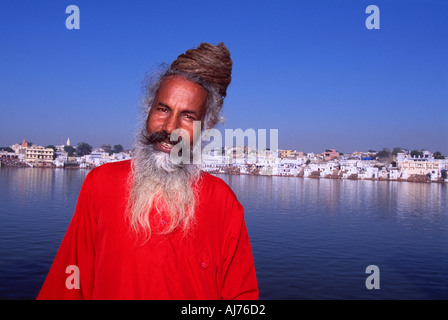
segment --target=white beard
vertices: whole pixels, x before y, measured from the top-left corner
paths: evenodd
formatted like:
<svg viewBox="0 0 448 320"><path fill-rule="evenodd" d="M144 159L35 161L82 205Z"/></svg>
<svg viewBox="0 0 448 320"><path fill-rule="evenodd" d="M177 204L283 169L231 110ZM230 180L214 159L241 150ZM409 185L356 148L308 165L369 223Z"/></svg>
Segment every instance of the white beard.
<svg viewBox="0 0 448 320"><path fill-rule="evenodd" d="M130 192L126 214L132 230L146 241L151 237L152 227L150 223L151 214L163 215L166 224L160 233L167 234L180 227L188 234L194 222L197 197L195 185L201 175L201 165L187 164L174 164L170 158L170 154L155 149L154 145L147 142L142 138L136 143L132 165L132 173L130 177Z"/></svg>

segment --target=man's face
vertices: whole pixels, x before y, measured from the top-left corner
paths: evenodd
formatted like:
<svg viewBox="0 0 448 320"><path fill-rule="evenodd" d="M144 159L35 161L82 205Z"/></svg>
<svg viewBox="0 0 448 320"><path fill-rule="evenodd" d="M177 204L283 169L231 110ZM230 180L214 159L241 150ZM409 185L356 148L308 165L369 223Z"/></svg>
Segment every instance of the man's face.
<svg viewBox="0 0 448 320"><path fill-rule="evenodd" d="M193 121L199 121L203 122L206 112L207 92L202 86L178 76L171 76L162 81L157 95L148 116L147 129L148 135L156 132L165 131L170 134L176 129L182 129L189 133L190 140L190 146L193 141ZM170 154L173 145L167 141L165 142L159 142L154 146L159 150Z"/></svg>

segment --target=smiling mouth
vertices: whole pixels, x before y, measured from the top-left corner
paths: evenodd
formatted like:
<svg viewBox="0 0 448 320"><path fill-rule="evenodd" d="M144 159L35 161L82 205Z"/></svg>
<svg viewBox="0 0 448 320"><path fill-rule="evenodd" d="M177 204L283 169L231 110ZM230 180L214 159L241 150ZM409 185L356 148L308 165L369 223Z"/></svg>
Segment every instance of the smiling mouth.
<svg viewBox="0 0 448 320"><path fill-rule="evenodd" d="M170 153L172 149L174 146L173 144L165 142L158 142L156 145L158 150L159 150L166 153Z"/></svg>

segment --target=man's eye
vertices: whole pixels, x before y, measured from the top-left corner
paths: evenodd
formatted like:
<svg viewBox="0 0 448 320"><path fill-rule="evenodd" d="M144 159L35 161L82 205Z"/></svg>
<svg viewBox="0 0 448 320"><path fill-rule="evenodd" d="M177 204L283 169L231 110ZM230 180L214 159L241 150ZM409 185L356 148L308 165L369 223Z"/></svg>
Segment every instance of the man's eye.
<svg viewBox="0 0 448 320"><path fill-rule="evenodd" d="M184 115L186 119L191 120L195 120L194 116L193 116L189 114L186 114Z"/></svg>

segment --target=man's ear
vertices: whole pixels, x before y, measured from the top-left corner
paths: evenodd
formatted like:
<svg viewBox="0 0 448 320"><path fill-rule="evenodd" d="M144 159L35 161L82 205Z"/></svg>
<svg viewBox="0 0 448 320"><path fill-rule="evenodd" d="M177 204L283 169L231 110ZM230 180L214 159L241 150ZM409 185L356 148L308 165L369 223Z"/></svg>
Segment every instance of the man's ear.
<svg viewBox="0 0 448 320"><path fill-rule="evenodd" d="M151 116L151 113L153 109L153 106L152 106L148 108L146 112L145 124L146 132L148 129L148 123Z"/></svg>

